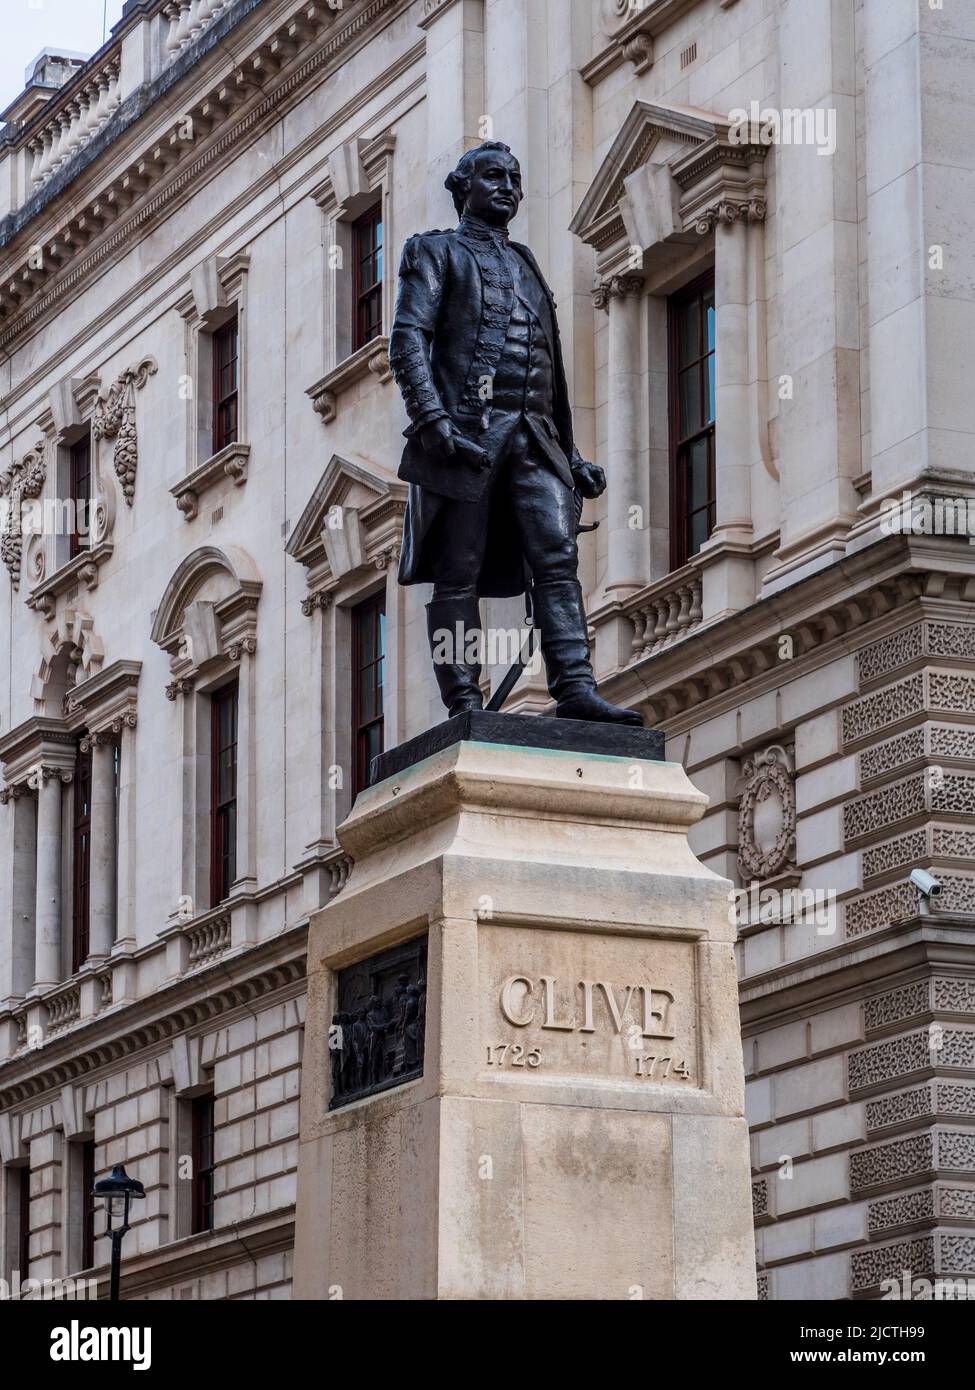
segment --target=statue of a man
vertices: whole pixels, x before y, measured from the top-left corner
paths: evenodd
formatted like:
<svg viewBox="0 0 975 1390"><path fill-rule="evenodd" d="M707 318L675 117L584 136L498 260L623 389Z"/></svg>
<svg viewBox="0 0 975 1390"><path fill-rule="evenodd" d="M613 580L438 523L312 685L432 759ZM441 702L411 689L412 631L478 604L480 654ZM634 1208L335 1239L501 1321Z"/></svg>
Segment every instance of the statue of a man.
<svg viewBox="0 0 975 1390"><path fill-rule="evenodd" d="M491 141L465 153L445 182L461 220L457 229L413 235L404 246L389 358L411 421L398 476L410 483L399 576L401 584L433 583L427 623L439 689L450 716L482 708L479 665L469 659L480 632L479 598L521 595L530 570L534 616L558 717L642 725L639 712L615 707L598 696L589 657L586 616L577 572L576 497L597 498L606 488L602 469L584 460L575 448L554 300L530 249L508 239L507 227L523 197L519 164L506 145Z"/></svg>

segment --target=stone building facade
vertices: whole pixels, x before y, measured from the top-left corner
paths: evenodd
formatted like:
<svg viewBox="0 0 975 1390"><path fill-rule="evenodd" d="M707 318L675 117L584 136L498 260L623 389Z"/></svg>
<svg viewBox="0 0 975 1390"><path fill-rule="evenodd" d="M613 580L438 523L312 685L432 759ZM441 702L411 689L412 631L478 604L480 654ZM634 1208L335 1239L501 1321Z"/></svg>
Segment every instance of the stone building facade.
<svg viewBox="0 0 975 1390"><path fill-rule="evenodd" d="M454 223L443 179L465 147L502 138L522 157L526 196L514 233L533 247L557 296L579 446L610 478L581 549L594 661L606 698L642 707L711 804L691 840L700 858L735 885L760 1289L769 1299L877 1297L886 1278L975 1275L975 584L967 518L971 501L974 146L970 100L975 17L950 0L129 0L107 43L86 62L50 49L10 108L0 143L0 583L0 1138L3 1277L105 1276L107 1243L85 1197L92 1178L119 1161L147 1187L125 1254L130 1297L270 1298L290 1295L306 930L309 914L341 889L349 866L335 837L371 753L439 721L420 592L395 582L405 489L395 476L405 418L386 355L399 250L412 231ZM527 676L507 708L545 712L545 684ZM519 603L492 601L491 627L518 627ZM929 899L910 879L926 869L944 889Z"/></svg>

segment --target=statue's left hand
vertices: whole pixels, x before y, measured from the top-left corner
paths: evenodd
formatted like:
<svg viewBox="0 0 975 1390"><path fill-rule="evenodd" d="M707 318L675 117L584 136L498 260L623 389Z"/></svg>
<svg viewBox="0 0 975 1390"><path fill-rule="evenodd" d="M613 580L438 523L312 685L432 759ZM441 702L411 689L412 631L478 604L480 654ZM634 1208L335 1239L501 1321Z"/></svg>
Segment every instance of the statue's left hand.
<svg viewBox="0 0 975 1390"><path fill-rule="evenodd" d="M576 487L584 498L591 499L599 497L606 490L606 480L604 471L600 466L581 460L571 468Z"/></svg>

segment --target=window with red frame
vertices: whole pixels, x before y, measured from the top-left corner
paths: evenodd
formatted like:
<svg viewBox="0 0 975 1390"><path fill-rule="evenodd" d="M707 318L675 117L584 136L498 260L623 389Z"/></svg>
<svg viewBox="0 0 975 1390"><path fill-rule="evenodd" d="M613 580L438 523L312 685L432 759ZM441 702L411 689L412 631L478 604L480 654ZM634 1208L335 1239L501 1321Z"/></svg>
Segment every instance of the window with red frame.
<svg viewBox="0 0 975 1390"><path fill-rule="evenodd" d="M237 316L215 331L212 338L213 366L213 452L216 453L238 440L239 370L239 328Z"/></svg>
<svg viewBox="0 0 975 1390"><path fill-rule="evenodd" d="M90 541L89 536L91 488L91 439L90 432L71 446L69 453L69 489L73 512L72 529L69 537L71 558L89 548Z"/></svg>
<svg viewBox="0 0 975 1390"><path fill-rule="evenodd" d="M384 723L384 677L385 605L384 596L380 594L352 610L353 683L352 702L353 710L354 774L353 797L367 786L372 758L383 751Z"/></svg>
<svg viewBox="0 0 975 1390"><path fill-rule="evenodd" d="M383 228L381 203L377 203L353 224L353 246L355 319L353 329L353 351L357 350L381 334L382 328L382 280Z"/></svg>
<svg viewBox="0 0 975 1390"><path fill-rule="evenodd" d="M715 526L715 319L713 271L669 298L670 358L669 380L671 456L671 568L679 568L700 550Z"/></svg>
<svg viewBox="0 0 975 1390"><path fill-rule="evenodd" d="M192 1233L196 1234L213 1230L215 1153L214 1144L214 1099L212 1093L192 1099L192 1140L193 1208Z"/></svg>
<svg viewBox="0 0 975 1390"><path fill-rule="evenodd" d="M211 906L215 906L226 899L236 875L237 768L238 688L236 682L216 692L211 699Z"/></svg>
<svg viewBox="0 0 975 1390"><path fill-rule="evenodd" d="M72 888L72 973L78 971L88 956L90 944L90 888L92 755L90 747L84 750L79 739L73 783Z"/></svg>

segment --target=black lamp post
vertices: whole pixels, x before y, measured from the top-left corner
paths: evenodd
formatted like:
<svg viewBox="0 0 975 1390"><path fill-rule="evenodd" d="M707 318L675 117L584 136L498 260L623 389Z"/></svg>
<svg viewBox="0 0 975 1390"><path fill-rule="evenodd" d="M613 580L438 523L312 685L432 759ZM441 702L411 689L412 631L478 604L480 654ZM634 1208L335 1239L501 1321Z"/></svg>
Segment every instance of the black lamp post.
<svg viewBox="0 0 975 1390"><path fill-rule="evenodd" d="M134 1198L145 1199L144 1186L138 1181L129 1177L122 1164L116 1164L108 1177L98 1180L94 1185L92 1196L104 1199L107 1215L107 1234L111 1234L112 1242L110 1301L118 1301L120 1297L120 1271L122 1239L129 1229L129 1215L130 1201Z"/></svg>

